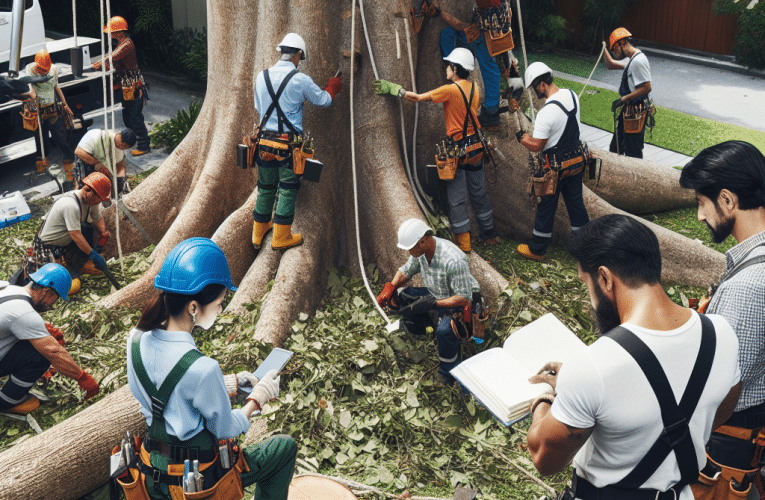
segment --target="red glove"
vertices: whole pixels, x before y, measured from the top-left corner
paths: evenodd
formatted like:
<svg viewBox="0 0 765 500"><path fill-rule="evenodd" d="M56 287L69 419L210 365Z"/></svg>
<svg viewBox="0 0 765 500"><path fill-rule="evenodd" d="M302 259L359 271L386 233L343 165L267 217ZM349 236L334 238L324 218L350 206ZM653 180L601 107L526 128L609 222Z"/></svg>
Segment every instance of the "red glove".
<svg viewBox="0 0 765 500"><path fill-rule="evenodd" d="M102 248L104 248L108 242L109 238L108 234L101 234L97 242L98 246Z"/></svg>
<svg viewBox="0 0 765 500"><path fill-rule="evenodd" d="M53 336L61 346L65 346L65 341L64 336L60 329L56 328L50 323L45 323L47 331L48 329L49 334Z"/></svg>
<svg viewBox="0 0 765 500"><path fill-rule="evenodd" d="M57 373L56 369L51 366L43 375L43 378L47 381L48 381Z"/></svg>
<svg viewBox="0 0 765 500"><path fill-rule="evenodd" d="M338 77L334 77L329 79L328 85L325 89L330 95L334 101L335 96L339 94L341 90L342 84L342 80Z"/></svg>
<svg viewBox="0 0 765 500"><path fill-rule="evenodd" d="M90 374L83 370L77 379L78 384L86 393L85 400L89 399L98 394L100 389L98 384L94 378Z"/></svg>
<svg viewBox="0 0 765 500"><path fill-rule="evenodd" d="M391 299L396 289L391 282L387 282L384 287L377 299L378 304L382 307L389 307Z"/></svg>

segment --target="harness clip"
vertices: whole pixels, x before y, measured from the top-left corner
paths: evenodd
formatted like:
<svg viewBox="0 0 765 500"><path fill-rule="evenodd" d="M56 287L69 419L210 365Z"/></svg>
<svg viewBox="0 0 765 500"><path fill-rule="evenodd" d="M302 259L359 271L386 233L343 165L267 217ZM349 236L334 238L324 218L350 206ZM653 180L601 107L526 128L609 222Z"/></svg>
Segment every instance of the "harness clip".
<svg viewBox="0 0 765 500"><path fill-rule="evenodd" d="M679 421L663 429L660 439L669 447L673 449L688 436L689 430L687 420L684 418Z"/></svg>

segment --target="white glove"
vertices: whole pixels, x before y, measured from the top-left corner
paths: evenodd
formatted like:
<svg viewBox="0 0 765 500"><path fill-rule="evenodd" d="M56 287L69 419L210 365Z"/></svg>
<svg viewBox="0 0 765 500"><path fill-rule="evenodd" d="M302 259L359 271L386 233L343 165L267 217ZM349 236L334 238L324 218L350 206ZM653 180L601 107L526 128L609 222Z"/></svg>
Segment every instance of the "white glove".
<svg viewBox="0 0 765 500"><path fill-rule="evenodd" d="M228 374L223 377L227 393L230 398L236 395L238 386L237 381L237 374Z"/></svg>
<svg viewBox="0 0 765 500"><path fill-rule="evenodd" d="M237 372L236 376L239 387L255 387L260 380L249 371L242 371L238 373Z"/></svg>
<svg viewBox="0 0 765 500"><path fill-rule="evenodd" d="M258 382L247 399L256 401L262 409L266 403L278 397L280 392L279 387L280 378L277 374L276 370L270 370L263 379Z"/></svg>

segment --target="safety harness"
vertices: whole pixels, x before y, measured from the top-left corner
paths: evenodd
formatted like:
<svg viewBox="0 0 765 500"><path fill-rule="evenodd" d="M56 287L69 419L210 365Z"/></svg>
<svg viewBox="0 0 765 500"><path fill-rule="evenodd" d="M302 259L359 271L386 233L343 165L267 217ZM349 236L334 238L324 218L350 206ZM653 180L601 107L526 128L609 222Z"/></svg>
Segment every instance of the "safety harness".
<svg viewBox="0 0 765 500"><path fill-rule="evenodd" d="M587 146L580 141L580 135L576 115L578 109L577 100L573 91L569 89L574 105L571 111L567 110L559 100L548 100L544 106L553 104L559 107L568 118L562 135L557 144L541 153L547 163L553 171L557 171L560 177L564 178L576 175L582 171L589 160L589 152Z"/></svg>
<svg viewBox="0 0 765 500"><path fill-rule="evenodd" d="M675 400L674 393L661 364L649 347L633 333L620 325L605 335L616 342L635 359L651 386L658 401L664 428L659 437L632 471L617 483L599 488L575 473L572 482L572 489L576 497L585 500L677 500L683 488L698 479L698 463L689 424L706 384L713 361L716 347L716 336L714 327L710 319L703 315L699 315L702 327L700 348L687 385L679 404ZM673 450L681 473L680 481L666 491L640 488L656 471Z"/></svg>
<svg viewBox="0 0 765 500"><path fill-rule="evenodd" d="M466 114L463 126L462 134L460 140L455 140L454 137L450 137L451 141L458 145L460 157L459 167L471 171L481 170L484 154L488 156L491 161L496 164L490 150L486 145L486 141L479 127L474 113L471 106L475 91L475 83L472 84L469 100L462 88L456 82L452 82L459 90L463 98L463 101L466 107ZM472 124L475 133L467 137L468 124Z"/></svg>
<svg viewBox="0 0 765 500"><path fill-rule="evenodd" d="M287 85L291 78L299 72L296 68L285 76L275 93L267 68L263 73L267 90L272 100L261 120L257 134L259 149L277 156L286 158L290 153L290 144L299 133L289 120L279 104L279 100ZM269 131L264 128L274 111L277 113L278 124L277 131ZM284 125L286 125L290 132L285 134Z"/></svg>

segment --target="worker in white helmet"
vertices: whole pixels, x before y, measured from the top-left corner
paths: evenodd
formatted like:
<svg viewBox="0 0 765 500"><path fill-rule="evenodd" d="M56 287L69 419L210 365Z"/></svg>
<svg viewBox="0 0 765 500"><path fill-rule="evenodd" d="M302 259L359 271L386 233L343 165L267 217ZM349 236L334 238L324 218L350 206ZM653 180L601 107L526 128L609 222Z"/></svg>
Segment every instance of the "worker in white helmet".
<svg viewBox="0 0 765 500"><path fill-rule="evenodd" d="M589 160L589 152L585 144L580 141L580 110L579 101L574 91L559 88L555 85L551 69L542 62L534 62L526 69L525 85L532 88L539 99L546 99L546 103L537 115L533 136L521 129L516 135L518 141L531 152L539 154L539 168L533 172L532 177L537 203L536 215L531 240L518 246L517 251L528 259L540 261L545 259L547 249L551 241L554 222L560 195L564 198L570 221L572 231L576 231L590 221L583 201L582 186L584 167ZM539 186L541 192L535 192Z"/></svg>
<svg viewBox="0 0 765 500"><path fill-rule="evenodd" d="M445 239L435 237L432 229L420 219L413 218L405 221L398 230L398 247L409 252L410 256L406 263L398 269L392 281L385 284L377 300L379 305L396 311L401 315L403 328L413 335L425 335L427 327L435 327L439 362L438 380L446 385L453 385L454 379L448 372L461 362L461 340L465 339L464 324L456 324L451 315L457 313L462 314L471 302L480 300L480 288L478 282L471 274L467 257L456 245ZM407 287L397 293L398 289L406 284L419 272L425 287Z"/></svg>
<svg viewBox="0 0 765 500"><path fill-rule="evenodd" d="M486 190L486 180L483 166L484 148L480 129L481 125L477 117L480 98L478 86L469 80L470 72L475 69L474 55L466 48L455 48L444 60L449 63L446 69L446 77L449 83L429 92L419 94L404 90L402 86L385 80L373 81L373 91L378 94L388 94L400 97L413 102L431 101L437 103L443 103L448 137L444 140L447 150L460 152L457 169L452 180L446 180L446 189L449 206L449 222L458 247L466 253L472 250L470 233L471 225L468 206L469 197L479 226L481 240L488 245L494 245L500 242L494 227L492 206Z"/></svg>

